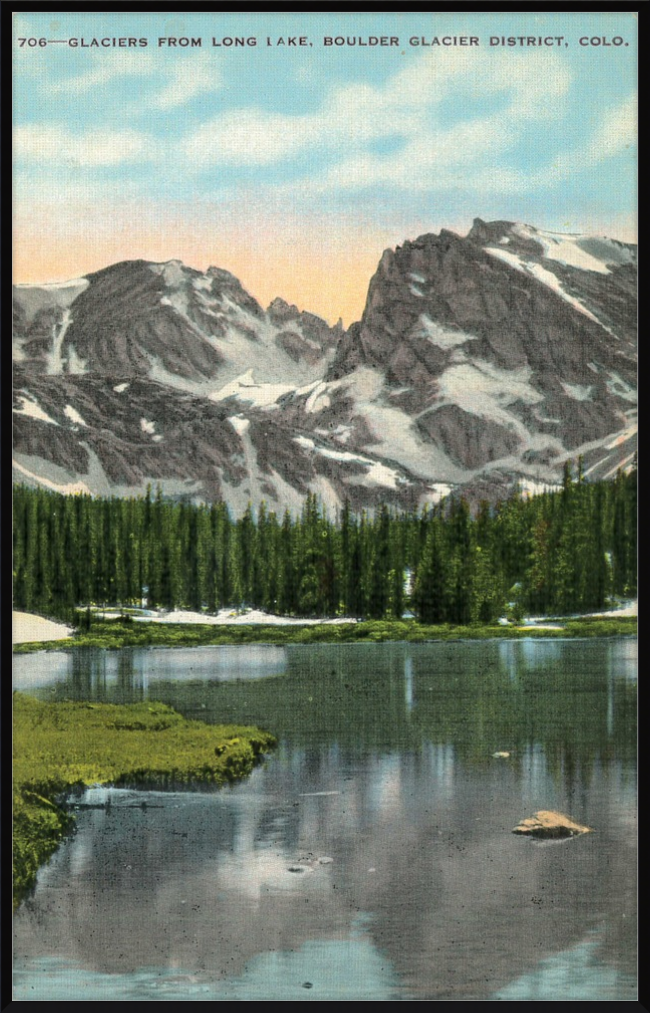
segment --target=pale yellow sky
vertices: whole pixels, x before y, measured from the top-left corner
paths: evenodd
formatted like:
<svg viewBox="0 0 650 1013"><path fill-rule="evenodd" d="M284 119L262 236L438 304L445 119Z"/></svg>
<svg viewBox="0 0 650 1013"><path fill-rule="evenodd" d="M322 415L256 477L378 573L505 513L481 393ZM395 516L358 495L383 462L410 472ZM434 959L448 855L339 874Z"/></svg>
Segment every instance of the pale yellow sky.
<svg viewBox="0 0 650 1013"><path fill-rule="evenodd" d="M217 216L206 213L188 214L177 210L129 204L110 209L106 205L98 215L97 206L78 204L62 215L60 208L44 202L27 213L15 214L14 279L19 284L66 280L96 271L122 260L143 259L156 262L179 258L188 266L203 270L213 265L232 272L264 308L278 296L335 324L340 316L346 326L361 318L370 281L384 249L444 227L465 235L472 220L391 223L391 227L343 218L315 217L311 220L275 210L245 218L244 228L231 212ZM636 242L634 223L621 220L610 223L610 229L595 219L584 222L561 222L562 231L606 235L625 241ZM546 223L534 222L537 227L549 227Z"/></svg>

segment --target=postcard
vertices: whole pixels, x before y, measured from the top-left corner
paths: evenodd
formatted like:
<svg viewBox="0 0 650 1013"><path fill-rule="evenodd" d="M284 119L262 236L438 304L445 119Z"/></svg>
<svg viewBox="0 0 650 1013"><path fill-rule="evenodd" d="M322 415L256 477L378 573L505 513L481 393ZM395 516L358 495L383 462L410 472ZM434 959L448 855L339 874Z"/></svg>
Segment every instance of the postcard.
<svg viewBox="0 0 650 1013"><path fill-rule="evenodd" d="M590 1001L636 999L636 247L637 23L634 11L308 13L46 10L13 11L14 139L14 627L14 1000L18 1001Z"/></svg>

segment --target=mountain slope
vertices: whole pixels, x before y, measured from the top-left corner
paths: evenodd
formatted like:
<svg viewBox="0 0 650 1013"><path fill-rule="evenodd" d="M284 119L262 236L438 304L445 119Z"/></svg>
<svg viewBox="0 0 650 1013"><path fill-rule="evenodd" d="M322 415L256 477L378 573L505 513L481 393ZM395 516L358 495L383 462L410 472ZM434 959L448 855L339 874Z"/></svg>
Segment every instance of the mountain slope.
<svg viewBox="0 0 650 1013"><path fill-rule="evenodd" d="M16 286L14 292L14 357L33 372L80 374L90 372L106 375L147 376L186 390L209 392L254 367L268 381L304 382L319 375L342 333L341 326L330 328L325 322L276 300L266 313L229 272L212 267L204 274L173 261L162 264L131 261L114 265L75 282L59 286Z"/></svg>
<svg viewBox="0 0 650 1013"><path fill-rule="evenodd" d="M230 273L211 267L204 275L179 263L124 262L64 286L17 286L15 300L15 434L17 479L126 495L159 481L168 494L225 501L237 512L265 498L273 509L298 510L308 490L317 493L332 510L348 498L356 509L383 501L405 508L460 490L472 498L499 499L517 482L530 490L559 481L565 460L582 455L588 477L606 477L631 464L636 444L636 247L606 239L545 233L525 225L477 220L466 238L444 230L384 252L370 285L363 317L346 332L276 298L265 312Z"/></svg>

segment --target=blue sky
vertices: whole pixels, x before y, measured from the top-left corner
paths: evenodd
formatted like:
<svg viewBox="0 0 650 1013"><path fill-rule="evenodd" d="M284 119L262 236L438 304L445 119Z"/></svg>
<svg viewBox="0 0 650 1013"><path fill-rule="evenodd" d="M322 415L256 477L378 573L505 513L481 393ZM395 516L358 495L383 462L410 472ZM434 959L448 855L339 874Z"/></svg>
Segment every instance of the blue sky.
<svg viewBox="0 0 650 1013"><path fill-rule="evenodd" d="M242 14L58 12L15 14L14 73L16 272L19 281L55 279L94 270L120 258L181 259L200 268L212 263L232 270L263 303L278 293L331 319L359 317L368 280L384 247L445 226L464 233L475 216L523 221L549 230L598 233L633 240L636 209L636 19L632 13L568 13ZM19 38L82 39L147 38L147 47L19 46ZM547 47L489 46L490 36L563 37L561 44ZM399 37L399 46L323 46L324 37ZM413 46L410 38L479 37L479 46ZM158 46L158 38L201 38L201 48ZM212 46L212 39L255 37L257 46ZM583 38L623 39L623 45L580 46ZM311 45L293 48L276 42L306 36Z"/></svg>

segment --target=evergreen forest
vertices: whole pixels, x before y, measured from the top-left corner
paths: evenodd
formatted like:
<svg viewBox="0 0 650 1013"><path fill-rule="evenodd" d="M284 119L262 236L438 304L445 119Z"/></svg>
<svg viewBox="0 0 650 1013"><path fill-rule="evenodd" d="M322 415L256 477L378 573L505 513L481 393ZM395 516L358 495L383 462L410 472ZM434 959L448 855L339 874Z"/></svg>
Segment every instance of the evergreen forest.
<svg viewBox="0 0 650 1013"><path fill-rule="evenodd" d="M70 620L76 607L90 605L140 605L145 598L148 607L206 609L253 607L277 614L302 617L347 616L372 619L399 618L409 610L424 624L492 623L509 608L512 614L564 615L601 609L612 595L628 597L636 594L636 468L609 481L586 482L580 463L565 466L562 488L532 496L517 493L493 506L483 503L473 513L465 500L452 498L412 513L399 513L383 505L373 513L353 514L347 502L335 518L329 517L311 493L298 517L277 515L263 503L234 520L224 503L198 504L168 500L159 491L132 498L106 498L62 494L20 485L14 488L14 608Z"/></svg>

